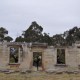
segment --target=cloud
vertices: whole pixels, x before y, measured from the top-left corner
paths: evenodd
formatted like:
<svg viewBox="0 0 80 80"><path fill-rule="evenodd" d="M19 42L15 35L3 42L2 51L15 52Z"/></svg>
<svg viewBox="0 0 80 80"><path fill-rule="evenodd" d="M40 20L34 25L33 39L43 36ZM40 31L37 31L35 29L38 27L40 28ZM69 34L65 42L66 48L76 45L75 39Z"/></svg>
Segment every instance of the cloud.
<svg viewBox="0 0 80 80"><path fill-rule="evenodd" d="M9 34L13 37L15 38L16 36L21 34L23 30L27 29L31 23L33 21L37 21L37 23L43 27L45 32L50 33L51 35L64 32L66 30L71 28L75 26L80 26L80 0L1 0L0 3L0 26L2 26L9 30Z"/></svg>

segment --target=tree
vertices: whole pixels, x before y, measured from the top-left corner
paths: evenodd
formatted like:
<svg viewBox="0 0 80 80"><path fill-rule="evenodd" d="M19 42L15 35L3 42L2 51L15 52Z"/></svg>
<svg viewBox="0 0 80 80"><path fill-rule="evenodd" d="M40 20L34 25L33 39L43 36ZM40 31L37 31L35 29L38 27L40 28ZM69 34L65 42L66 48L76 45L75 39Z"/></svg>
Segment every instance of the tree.
<svg viewBox="0 0 80 80"><path fill-rule="evenodd" d="M16 42L24 42L25 41L23 37L22 39L22 36L20 36L16 38L15 41Z"/></svg>
<svg viewBox="0 0 80 80"><path fill-rule="evenodd" d="M29 26L29 28L22 33L22 36L17 37L16 40L15 40L16 42L24 42L25 41L25 42L41 42L41 43L48 43L49 45L52 45L52 37L49 36L49 34L46 33L42 33L43 29L39 24L37 24L37 22L34 21L34 22L31 23L31 25ZM23 36L23 37L22 37Z"/></svg>
<svg viewBox="0 0 80 80"><path fill-rule="evenodd" d="M49 32L48 34L46 33L44 33L42 40L42 42L47 43L49 44L47 45L52 45L52 37L49 36Z"/></svg>
<svg viewBox="0 0 80 80"><path fill-rule="evenodd" d="M6 28L0 27L0 41L8 40L7 41L9 42L13 40L12 37L8 36L7 37L8 33L8 30L4 29Z"/></svg>
<svg viewBox="0 0 80 80"><path fill-rule="evenodd" d="M80 28L79 28L76 26L74 27L68 31L65 32L64 33L65 36L66 34L65 38L67 46L68 45L72 45L72 43L76 43L74 42L80 40ZM67 34L65 33L67 32Z"/></svg>
<svg viewBox="0 0 80 80"><path fill-rule="evenodd" d="M3 39L6 40L8 42L12 41L14 39L12 37L8 36Z"/></svg>
<svg viewBox="0 0 80 80"><path fill-rule="evenodd" d="M5 28L1 27L0 30L0 41L3 41L5 36L6 34L7 36L8 32Z"/></svg>
<svg viewBox="0 0 80 80"><path fill-rule="evenodd" d="M65 45L65 40L62 35L63 34L55 34L57 35L53 35L52 39L53 45L58 45L62 46Z"/></svg>
<svg viewBox="0 0 80 80"><path fill-rule="evenodd" d="M10 63L18 63L18 56L19 58L18 53L18 48L12 47L10 49Z"/></svg>
<svg viewBox="0 0 80 80"><path fill-rule="evenodd" d="M75 41L79 41L80 39L80 28L79 28L76 26L71 29L70 29L66 31L62 34L57 34L52 36L48 36L50 35L46 33L42 33L43 31L42 25L41 27L38 23L37 25L37 22L33 21L35 22L32 22L28 29L24 31L23 32L21 36L17 37L15 41L18 42L25 42L23 41L28 42L35 42L48 43L48 45L55 45L53 46L58 45L63 46L68 45L72 45ZM5 37L3 35L0 36Z"/></svg>
<svg viewBox="0 0 80 80"><path fill-rule="evenodd" d="M24 31L22 35L24 36L25 43L26 42L41 42L42 41L42 37L43 35L42 34L43 28L34 21L33 23L32 21L32 23L28 29Z"/></svg>

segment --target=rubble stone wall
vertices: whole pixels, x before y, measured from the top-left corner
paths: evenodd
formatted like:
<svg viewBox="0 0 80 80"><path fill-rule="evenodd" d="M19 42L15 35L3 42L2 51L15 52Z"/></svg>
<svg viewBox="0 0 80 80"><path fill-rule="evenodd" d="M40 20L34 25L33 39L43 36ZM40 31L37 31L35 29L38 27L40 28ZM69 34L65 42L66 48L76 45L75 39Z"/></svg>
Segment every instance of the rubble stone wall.
<svg viewBox="0 0 80 80"><path fill-rule="evenodd" d="M41 52L42 54L42 67L44 71L80 71L80 49L78 44L72 46L60 47L48 46L45 48L39 47L35 47L31 48L33 47L28 47L27 44L23 43L25 44L21 43L20 45L22 45L23 51L23 56L20 56L19 63L14 65L14 67L18 69L19 70L33 70L33 52ZM3 42L4 43L0 42L0 70L5 69L5 70L7 69L11 69L9 62L10 52L10 47L7 45L11 43ZM57 49L65 49L65 65L57 65ZM18 67L15 65L19 65Z"/></svg>

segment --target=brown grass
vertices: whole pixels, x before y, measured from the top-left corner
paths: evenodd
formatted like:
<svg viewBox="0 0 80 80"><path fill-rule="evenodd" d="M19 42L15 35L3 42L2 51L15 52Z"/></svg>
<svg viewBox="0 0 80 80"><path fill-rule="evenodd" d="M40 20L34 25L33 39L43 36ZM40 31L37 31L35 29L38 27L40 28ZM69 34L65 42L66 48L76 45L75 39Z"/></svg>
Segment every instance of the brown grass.
<svg viewBox="0 0 80 80"><path fill-rule="evenodd" d="M39 72L31 72L33 73L28 73L24 74L20 73L14 73L8 74L0 73L0 80L80 80L80 74L69 74L65 73L61 74L55 74L53 73L49 74L51 73Z"/></svg>

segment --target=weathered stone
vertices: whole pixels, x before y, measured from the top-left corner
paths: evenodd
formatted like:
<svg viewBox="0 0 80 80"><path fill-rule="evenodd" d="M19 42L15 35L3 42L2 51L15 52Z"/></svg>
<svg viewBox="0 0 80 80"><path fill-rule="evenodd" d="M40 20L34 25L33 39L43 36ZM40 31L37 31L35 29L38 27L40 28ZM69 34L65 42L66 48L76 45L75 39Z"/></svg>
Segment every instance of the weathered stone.
<svg viewBox="0 0 80 80"><path fill-rule="evenodd" d="M80 65L79 67L80 63L80 42L76 43L72 46L49 46L46 44L40 43L42 44L36 43L35 45L35 43L31 45L32 44L27 43L11 42L0 42L0 71L2 72L13 73L15 71L19 71L23 73L27 73L26 72L30 73L32 71L37 71L37 67L33 66L33 54L34 52L41 53L42 55L41 59L42 57L41 63L42 61L42 65L39 67L38 68L39 71L47 71L45 72L50 73L59 72L57 73L63 72L72 73L76 74L77 72L74 71L80 71ZM18 55L19 55L18 59L18 63L16 63L10 64L10 47L13 47L16 46L19 48L18 51ZM65 64L61 65L62 64L58 65L60 64L57 65L57 49L65 49ZM21 49L22 47L22 51ZM56 65L58 66L55 66ZM10 70L12 71L9 71Z"/></svg>

